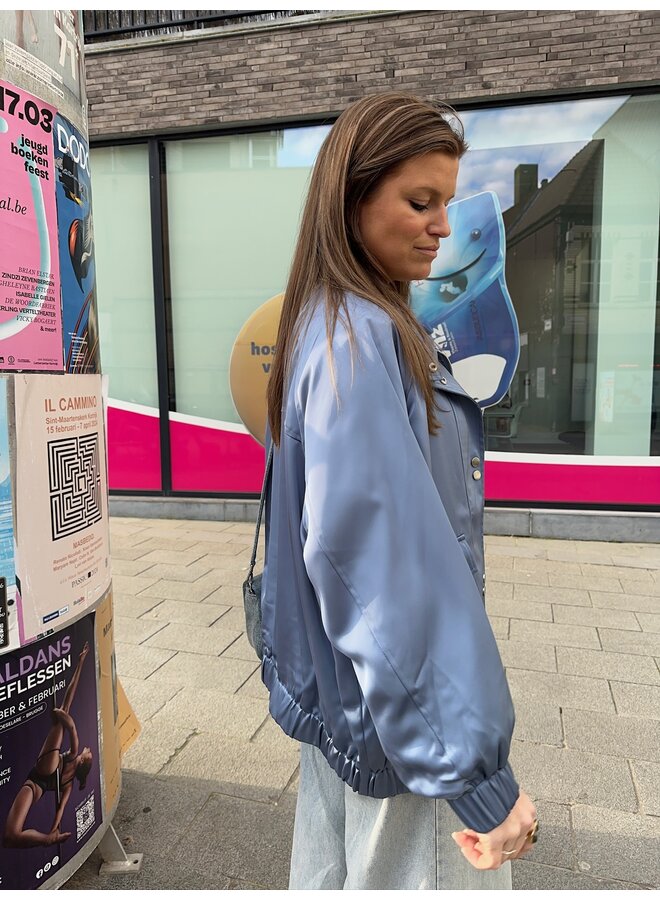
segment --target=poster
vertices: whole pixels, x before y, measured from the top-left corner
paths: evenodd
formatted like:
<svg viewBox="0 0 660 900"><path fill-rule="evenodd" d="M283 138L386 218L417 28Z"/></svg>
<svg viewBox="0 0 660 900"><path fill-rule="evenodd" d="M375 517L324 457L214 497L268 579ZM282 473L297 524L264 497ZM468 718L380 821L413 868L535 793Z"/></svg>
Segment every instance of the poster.
<svg viewBox="0 0 660 900"><path fill-rule="evenodd" d="M99 669L99 696L102 743L104 810L107 817L118 799L121 784L120 757L119 708L113 622L113 610L112 591L110 590L96 610L95 627Z"/></svg>
<svg viewBox="0 0 660 900"><path fill-rule="evenodd" d="M15 377L16 441L16 563L21 614L19 623L22 644L63 624L100 599L110 586L110 573L104 427L100 375L72 375L62 378L40 375L19 375Z"/></svg>
<svg viewBox="0 0 660 900"><path fill-rule="evenodd" d="M130 704L120 681L117 682L118 692L119 720L120 754L122 758L125 753L134 743L137 739L141 731L141 726Z"/></svg>
<svg viewBox="0 0 660 900"><path fill-rule="evenodd" d="M31 645L2 656L0 666L0 875L2 890L37 888L73 858L102 823L97 712L96 661L94 647L94 613Z"/></svg>
<svg viewBox="0 0 660 900"><path fill-rule="evenodd" d="M16 603L16 585L14 555L14 513L11 466L10 461L9 426L10 415L7 394L8 378L0 378L0 655L19 645L18 630L18 619Z"/></svg>
<svg viewBox="0 0 660 900"><path fill-rule="evenodd" d="M56 116L54 129L57 211L59 235L59 254L61 285L65 372L85 374L100 372L99 341L96 306L93 225L91 206L91 184L89 164L89 146L78 130L62 116Z"/></svg>
<svg viewBox="0 0 660 900"><path fill-rule="evenodd" d="M63 371L61 310L55 191L55 168L52 136L54 108L7 82L0 81L0 370Z"/></svg>
<svg viewBox="0 0 660 900"><path fill-rule="evenodd" d="M497 194L486 191L448 205L448 218L451 231L450 237L442 241L441 251L434 261L428 278L411 284L411 302L413 311L432 338L438 349L449 358L456 378L464 389L484 408L497 404L508 390L518 362L520 343L517 320L504 278L505 232Z"/></svg>
<svg viewBox="0 0 660 900"><path fill-rule="evenodd" d="M0 77L24 87L38 97L57 107L59 111L86 133L87 128L81 12L69 10L1 10L0 18Z"/></svg>

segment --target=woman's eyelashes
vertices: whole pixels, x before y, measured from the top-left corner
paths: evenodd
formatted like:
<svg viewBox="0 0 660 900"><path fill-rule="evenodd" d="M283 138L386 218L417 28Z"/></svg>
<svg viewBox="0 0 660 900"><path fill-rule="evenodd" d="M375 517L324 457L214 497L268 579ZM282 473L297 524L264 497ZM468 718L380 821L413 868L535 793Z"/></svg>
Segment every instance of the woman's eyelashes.
<svg viewBox="0 0 660 900"><path fill-rule="evenodd" d="M425 204L417 201L409 200L410 205L415 211L420 212L424 212L430 210L431 202ZM451 201L447 201L441 204L446 209L449 205Z"/></svg>

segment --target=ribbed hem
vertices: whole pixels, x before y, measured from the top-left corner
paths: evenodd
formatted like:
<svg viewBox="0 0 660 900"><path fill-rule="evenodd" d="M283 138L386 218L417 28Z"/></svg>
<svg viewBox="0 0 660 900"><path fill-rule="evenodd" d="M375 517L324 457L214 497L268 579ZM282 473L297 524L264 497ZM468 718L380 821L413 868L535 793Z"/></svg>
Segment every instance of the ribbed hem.
<svg viewBox="0 0 660 900"><path fill-rule="evenodd" d="M519 797L519 787L508 762L504 767L495 772L491 777L481 782L478 786L456 799L448 801L452 808L467 827L481 833L487 833L499 825L506 819Z"/></svg>
<svg viewBox="0 0 660 900"><path fill-rule="evenodd" d="M279 680L275 660L267 655L262 660L262 679L270 693L269 710L273 718L287 735L299 741L310 744L319 748L336 774L357 793L379 799L410 792L392 769L388 767L377 771L363 770L341 750L337 748L322 722L313 714L304 710ZM518 799L519 788L508 762L504 767L459 798L447 801L466 826L483 833L492 830L506 818Z"/></svg>
<svg viewBox="0 0 660 900"><path fill-rule="evenodd" d="M314 715L304 710L290 694L279 680L274 660L269 656L264 656L262 663L262 680L270 692L269 710L273 718L287 735L299 741L310 744L319 748L336 774L357 793L379 799L410 792L390 767L377 771L361 770L358 765L336 746L326 730L323 723Z"/></svg>

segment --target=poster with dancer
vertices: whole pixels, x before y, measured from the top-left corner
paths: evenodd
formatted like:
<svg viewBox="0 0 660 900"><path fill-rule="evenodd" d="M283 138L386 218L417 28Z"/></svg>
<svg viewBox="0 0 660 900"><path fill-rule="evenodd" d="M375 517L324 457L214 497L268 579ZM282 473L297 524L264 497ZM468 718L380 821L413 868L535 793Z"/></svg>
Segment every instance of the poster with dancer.
<svg viewBox="0 0 660 900"><path fill-rule="evenodd" d="M62 332L55 190L55 167L52 132L55 109L6 81L0 81L0 370L63 371Z"/></svg>
<svg viewBox="0 0 660 900"><path fill-rule="evenodd" d="M102 823L97 712L96 662L94 648L94 613L31 645L3 656L0 661L0 879L2 890L38 888L75 856Z"/></svg>
<svg viewBox="0 0 660 900"><path fill-rule="evenodd" d="M16 565L21 608L20 635L22 644L63 624L99 600L110 586L110 572L105 445L100 375L72 375L62 378L40 375L17 375L15 379L16 479Z"/></svg>
<svg viewBox="0 0 660 900"><path fill-rule="evenodd" d="M54 130L57 206L65 368L66 372L83 374L100 372L99 340L96 305L93 227L91 204L91 185L88 143L74 126L61 116L56 116Z"/></svg>

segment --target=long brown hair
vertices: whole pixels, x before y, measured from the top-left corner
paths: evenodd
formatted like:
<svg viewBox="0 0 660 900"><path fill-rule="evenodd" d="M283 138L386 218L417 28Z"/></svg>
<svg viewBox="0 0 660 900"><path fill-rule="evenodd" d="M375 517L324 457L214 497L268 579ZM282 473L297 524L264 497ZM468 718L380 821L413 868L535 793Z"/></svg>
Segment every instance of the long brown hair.
<svg viewBox="0 0 660 900"><path fill-rule="evenodd" d="M389 314L399 335L404 360L424 394L430 430L437 430L432 384L429 375L429 339L409 308L409 282L393 282L361 241L358 222L361 204L386 176L405 160L438 150L459 159L467 149L461 122L451 107L399 92L388 92L365 97L349 106L337 120L320 149L311 178L285 294L267 395L269 424L274 443L279 445L284 391L302 321L301 313L313 295L322 288L329 347L339 316L345 323L352 342L353 334L345 298L346 293L353 293L372 302Z"/></svg>

